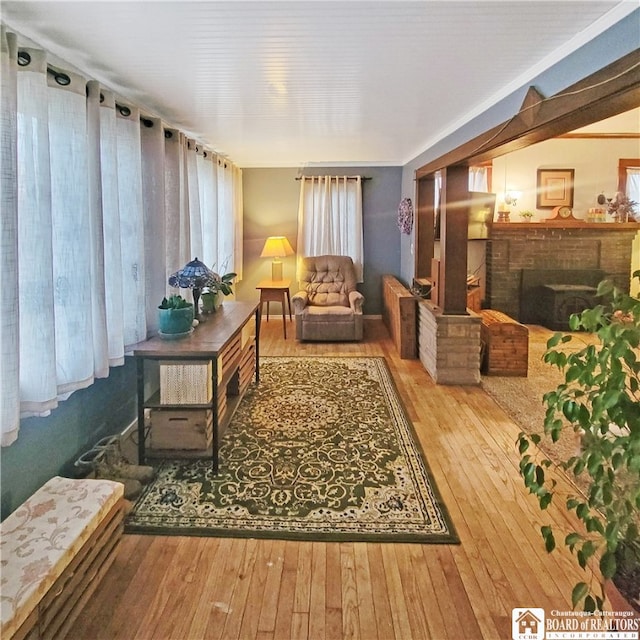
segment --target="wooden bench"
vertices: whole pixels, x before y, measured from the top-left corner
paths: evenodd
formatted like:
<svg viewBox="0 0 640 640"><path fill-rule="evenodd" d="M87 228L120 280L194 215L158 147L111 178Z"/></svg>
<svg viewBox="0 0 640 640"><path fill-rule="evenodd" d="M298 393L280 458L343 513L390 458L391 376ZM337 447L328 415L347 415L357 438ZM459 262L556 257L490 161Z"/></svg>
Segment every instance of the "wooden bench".
<svg viewBox="0 0 640 640"><path fill-rule="evenodd" d="M390 275L383 275L382 279L383 295L383 322L387 327L399 354L402 359L417 359L417 301L415 296L394 277Z"/></svg>
<svg viewBox="0 0 640 640"><path fill-rule="evenodd" d="M45 639L58 640L65 637L77 616L94 591L113 560L117 544L122 534L124 509L123 484L107 480L85 479L80 480L54 477L0 524L1 634L2 640Z"/></svg>
<svg viewBox="0 0 640 640"><path fill-rule="evenodd" d="M494 310L482 310L478 313L481 317L481 339L483 351L482 366L482 372L488 375L509 376L528 376L528 328L504 313Z"/></svg>

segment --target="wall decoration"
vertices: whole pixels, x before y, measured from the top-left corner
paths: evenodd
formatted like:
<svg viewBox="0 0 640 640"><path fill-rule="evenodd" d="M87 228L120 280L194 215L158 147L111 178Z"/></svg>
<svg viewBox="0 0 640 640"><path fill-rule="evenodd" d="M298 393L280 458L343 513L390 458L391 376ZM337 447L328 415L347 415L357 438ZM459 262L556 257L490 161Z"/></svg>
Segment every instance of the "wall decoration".
<svg viewBox="0 0 640 640"><path fill-rule="evenodd" d="M411 198L403 198L400 203L398 210L398 226L401 232L405 234L411 234L413 223L413 208Z"/></svg>
<svg viewBox="0 0 640 640"><path fill-rule="evenodd" d="M574 169L537 169L537 197L536 204L537 208L553 208L559 206L565 206L572 207L574 194Z"/></svg>

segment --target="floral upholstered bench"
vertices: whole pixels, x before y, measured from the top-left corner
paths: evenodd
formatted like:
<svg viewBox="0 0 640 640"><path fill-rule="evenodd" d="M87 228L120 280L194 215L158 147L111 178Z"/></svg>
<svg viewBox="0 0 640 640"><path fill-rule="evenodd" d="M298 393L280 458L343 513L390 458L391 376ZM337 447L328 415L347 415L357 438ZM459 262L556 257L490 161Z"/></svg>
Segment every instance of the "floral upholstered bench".
<svg viewBox="0 0 640 640"><path fill-rule="evenodd" d="M54 477L0 524L0 557L1 635L3 640L29 638L63 638L113 560L117 544L122 534L124 507L122 483L106 480L84 479L80 480Z"/></svg>

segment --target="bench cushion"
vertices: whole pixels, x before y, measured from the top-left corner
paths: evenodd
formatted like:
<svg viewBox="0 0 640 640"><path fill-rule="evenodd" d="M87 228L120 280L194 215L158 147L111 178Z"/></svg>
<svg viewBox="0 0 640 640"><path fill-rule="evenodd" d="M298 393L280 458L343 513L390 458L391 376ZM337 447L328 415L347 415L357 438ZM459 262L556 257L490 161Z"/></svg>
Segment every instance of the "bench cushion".
<svg viewBox="0 0 640 640"><path fill-rule="evenodd" d="M84 479L73 479L54 477L0 524L0 546L1 636L9 638L20 627L108 513L122 497L124 488L121 483L106 480Z"/></svg>

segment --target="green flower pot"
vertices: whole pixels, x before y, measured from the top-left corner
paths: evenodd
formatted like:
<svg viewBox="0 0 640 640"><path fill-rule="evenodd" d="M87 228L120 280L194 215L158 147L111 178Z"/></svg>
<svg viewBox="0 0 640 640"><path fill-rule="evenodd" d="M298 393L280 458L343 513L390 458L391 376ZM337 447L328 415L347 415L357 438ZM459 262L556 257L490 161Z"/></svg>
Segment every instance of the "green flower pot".
<svg viewBox="0 0 640 640"><path fill-rule="evenodd" d="M159 329L162 334L182 334L187 333L191 330L194 317L194 309L192 304L187 307L179 309L159 309Z"/></svg>

